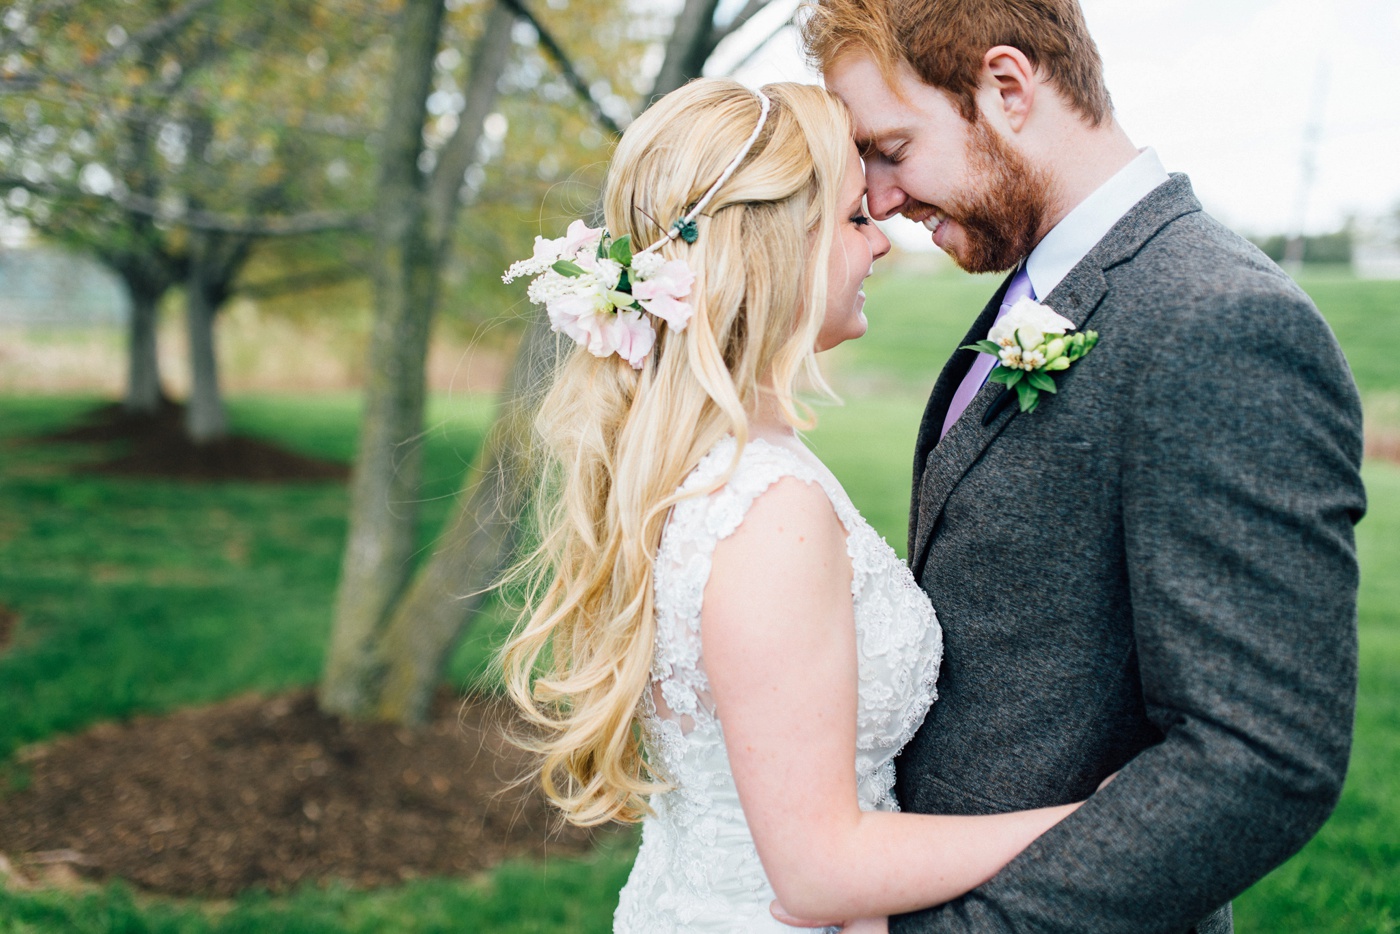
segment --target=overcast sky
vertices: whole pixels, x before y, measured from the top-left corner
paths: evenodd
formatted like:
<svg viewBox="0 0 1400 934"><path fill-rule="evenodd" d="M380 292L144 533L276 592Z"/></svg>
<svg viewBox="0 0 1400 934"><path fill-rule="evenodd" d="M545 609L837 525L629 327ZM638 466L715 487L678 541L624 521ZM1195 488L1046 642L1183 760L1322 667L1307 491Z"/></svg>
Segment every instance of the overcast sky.
<svg viewBox="0 0 1400 934"><path fill-rule="evenodd" d="M1309 232L1335 230L1348 214L1380 215L1400 203L1400 0L1080 0L1100 50L1119 120L1138 146L1155 146L1169 171L1187 172L1208 210L1243 233L1267 233L1291 231L1297 216L1305 132L1320 109L1321 138L1316 150L1316 178L1304 217ZM735 73L750 85L773 80L819 81L803 64L790 29ZM734 67L741 39L752 45L776 27L772 20L754 22L715 61L721 72ZM779 23L796 4L781 0L770 13Z"/></svg>

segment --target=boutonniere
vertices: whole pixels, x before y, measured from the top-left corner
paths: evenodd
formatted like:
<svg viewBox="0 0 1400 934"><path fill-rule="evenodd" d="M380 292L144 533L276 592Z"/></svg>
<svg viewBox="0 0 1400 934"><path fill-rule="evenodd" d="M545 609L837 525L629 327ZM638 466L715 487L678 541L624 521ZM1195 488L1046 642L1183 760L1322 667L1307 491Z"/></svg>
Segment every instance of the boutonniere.
<svg viewBox="0 0 1400 934"><path fill-rule="evenodd" d="M1094 330L1069 335L1075 328L1073 322L1055 312L1048 306L1025 297L1011 307L989 332L987 338L962 348L992 355L1000 361L988 378L1016 391L1021 411L1029 413L1038 407L1041 393L1055 394L1057 390L1052 374L1069 369L1071 365L1090 352L1098 342L1099 336Z"/></svg>

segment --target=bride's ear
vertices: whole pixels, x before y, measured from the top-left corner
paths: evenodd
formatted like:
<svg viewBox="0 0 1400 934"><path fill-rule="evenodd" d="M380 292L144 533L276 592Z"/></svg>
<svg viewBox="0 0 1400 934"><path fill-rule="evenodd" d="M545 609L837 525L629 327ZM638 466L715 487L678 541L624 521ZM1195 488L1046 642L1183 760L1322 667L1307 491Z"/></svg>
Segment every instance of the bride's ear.
<svg viewBox="0 0 1400 934"><path fill-rule="evenodd" d="M995 122L1003 123L1011 132L1019 132L1030 116L1039 84L1039 77L1035 68L1024 53L1012 46L1002 45L990 49L984 54L981 81L978 96L982 112Z"/></svg>

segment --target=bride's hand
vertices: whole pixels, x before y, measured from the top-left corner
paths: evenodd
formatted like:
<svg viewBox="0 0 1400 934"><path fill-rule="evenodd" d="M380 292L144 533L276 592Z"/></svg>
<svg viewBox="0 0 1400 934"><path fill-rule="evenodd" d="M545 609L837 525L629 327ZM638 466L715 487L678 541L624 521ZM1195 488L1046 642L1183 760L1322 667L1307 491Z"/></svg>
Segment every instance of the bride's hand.
<svg viewBox="0 0 1400 934"><path fill-rule="evenodd" d="M888 934L888 917L861 919L847 924L841 928L843 934Z"/></svg>
<svg viewBox="0 0 1400 934"><path fill-rule="evenodd" d="M790 927L799 928L816 929L834 927L844 930L850 930L840 921L814 921L793 916L775 899L770 904L770 914L781 923Z"/></svg>

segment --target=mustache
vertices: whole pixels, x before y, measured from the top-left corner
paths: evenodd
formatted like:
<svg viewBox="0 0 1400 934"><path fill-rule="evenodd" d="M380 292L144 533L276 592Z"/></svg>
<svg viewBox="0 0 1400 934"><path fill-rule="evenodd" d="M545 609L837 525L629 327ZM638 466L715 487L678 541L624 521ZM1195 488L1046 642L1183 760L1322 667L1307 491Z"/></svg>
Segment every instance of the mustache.
<svg viewBox="0 0 1400 934"><path fill-rule="evenodd" d="M940 212L938 208L930 204L912 199L910 199L899 209L899 214L913 221L920 223ZM943 211L946 216L951 212Z"/></svg>

